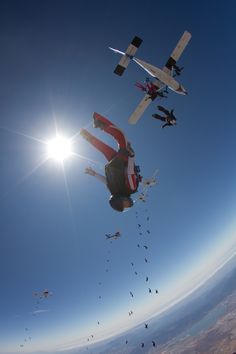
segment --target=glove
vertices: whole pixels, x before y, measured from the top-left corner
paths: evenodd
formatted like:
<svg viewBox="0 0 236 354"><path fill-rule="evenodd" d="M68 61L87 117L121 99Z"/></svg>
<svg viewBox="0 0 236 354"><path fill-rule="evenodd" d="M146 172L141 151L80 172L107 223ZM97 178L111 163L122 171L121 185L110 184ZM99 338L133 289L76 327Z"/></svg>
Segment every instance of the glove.
<svg viewBox="0 0 236 354"><path fill-rule="evenodd" d="M84 172L87 174L92 175L90 176L95 176L96 174L96 172L90 167L87 168L86 167Z"/></svg>

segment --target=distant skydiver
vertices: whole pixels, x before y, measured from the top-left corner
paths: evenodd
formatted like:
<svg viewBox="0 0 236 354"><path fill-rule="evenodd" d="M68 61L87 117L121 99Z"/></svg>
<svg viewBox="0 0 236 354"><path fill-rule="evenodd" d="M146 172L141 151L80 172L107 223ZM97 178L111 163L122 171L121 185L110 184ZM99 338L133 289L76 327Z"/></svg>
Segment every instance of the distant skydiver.
<svg viewBox="0 0 236 354"><path fill-rule="evenodd" d="M157 106L158 109L164 113L165 113L165 116L162 116L158 114L153 114L152 117L156 119L158 119L166 123L162 125L162 129L163 128L167 126L172 126L176 125L176 118L173 113L174 111L172 108L171 111L169 111L163 107L161 106Z"/></svg>
<svg viewBox="0 0 236 354"><path fill-rule="evenodd" d="M149 278L147 277L146 277L146 281L147 283Z"/></svg>
<svg viewBox="0 0 236 354"><path fill-rule="evenodd" d="M156 344L153 340L152 343L153 347L157 346L156 345Z"/></svg>
<svg viewBox="0 0 236 354"><path fill-rule="evenodd" d="M145 324L145 328L148 328L148 324L146 322Z"/></svg>
<svg viewBox="0 0 236 354"><path fill-rule="evenodd" d="M144 343L141 343L141 347L143 348L144 347Z"/></svg>
<svg viewBox="0 0 236 354"><path fill-rule="evenodd" d="M133 206L133 201L130 196L137 191L139 183L142 178L139 173L139 167L135 165L134 158L135 154L124 134L119 128L106 118L97 113L93 113L94 128L99 128L114 137L118 144L119 150L117 151L107 145L84 129L80 130L80 134L98 150L103 153L108 162L105 166L105 173L106 177L99 174L91 168L86 168L85 173L94 176L101 181L106 184L111 194L109 201L112 208L121 212Z"/></svg>
<svg viewBox="0 0 236 354"><path fill-rule="evenodd" d="M149 293L152 293L152 291L150 287L149 289Z"/></svg>
<svg viewBox="0 0 236 354"><path fill-rule="evenodd" d="M53 295L53 294L52 292L48 292L50 291L46 289L44 291L40 292L36 292L35 291L34 296L39 297L39 299L48 298L48 297Z"/></svg>
<svg viewBox="0 0 236 354"><path fill-rule="evenodd" d="M174 76L179 76L180 75L182 70L183 70L184 67L181 68L175 64L173 66L174 71L174 75L172 76L176 77Z"/></svg>
<svg viewBox="0 0 236 354"><path fill-rule="evenodd" d="M130 291L131 298L132 297L134 297L133 293Z"/></svg>

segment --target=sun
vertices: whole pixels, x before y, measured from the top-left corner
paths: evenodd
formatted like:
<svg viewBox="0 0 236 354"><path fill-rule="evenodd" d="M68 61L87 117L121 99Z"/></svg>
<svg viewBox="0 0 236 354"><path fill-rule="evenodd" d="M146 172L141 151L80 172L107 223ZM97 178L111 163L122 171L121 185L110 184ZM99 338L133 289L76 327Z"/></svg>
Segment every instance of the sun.
<svg viewBox="0 0 236 354"><path fill-rule="evenodd" d="M47 143L47 150L48 158L53 159L57 161L62 163L64 160L72 155L71 146L71 140L62 136L58 135L55 138L51 140Z"/></svg>

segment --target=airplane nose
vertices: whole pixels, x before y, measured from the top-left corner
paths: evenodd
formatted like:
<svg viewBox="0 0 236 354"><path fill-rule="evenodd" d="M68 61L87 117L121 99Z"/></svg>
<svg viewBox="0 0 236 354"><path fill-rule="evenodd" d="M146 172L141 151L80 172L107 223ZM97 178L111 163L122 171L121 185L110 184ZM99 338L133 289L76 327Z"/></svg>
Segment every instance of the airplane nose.
<svg viewBox="0 0 236 354"><path fill-rule="evenodd" d="M185 95L189 94L188 93L186 89L181 85L180 86L180 92Z"/></svg>
<svg viewBox="0 0 236 354"><path fill-rule="evenodd" d="M176 90L179 94L186 95L188 94L185 88L181 85L178 86L180 87Z"/></svg>

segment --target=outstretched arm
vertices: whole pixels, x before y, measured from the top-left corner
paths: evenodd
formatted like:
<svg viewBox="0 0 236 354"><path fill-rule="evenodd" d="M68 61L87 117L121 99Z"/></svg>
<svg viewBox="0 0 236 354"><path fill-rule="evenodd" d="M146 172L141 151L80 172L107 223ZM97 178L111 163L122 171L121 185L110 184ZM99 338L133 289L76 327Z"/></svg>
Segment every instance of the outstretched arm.
<svg viewBox="0 0 236 354"><path fill-rule="evenodd" d="M100 174L99 174L90 167L87 168L86 167L84 173L85 171L85 173L95 177L99 180L105 184L107 184L106 177Z"/></svg>

